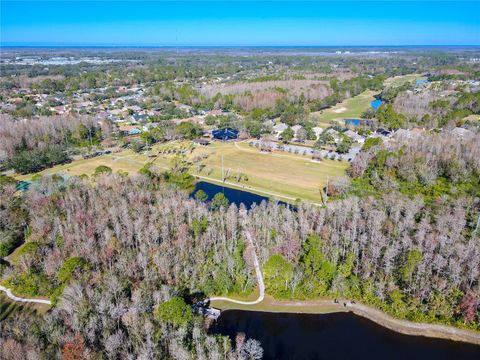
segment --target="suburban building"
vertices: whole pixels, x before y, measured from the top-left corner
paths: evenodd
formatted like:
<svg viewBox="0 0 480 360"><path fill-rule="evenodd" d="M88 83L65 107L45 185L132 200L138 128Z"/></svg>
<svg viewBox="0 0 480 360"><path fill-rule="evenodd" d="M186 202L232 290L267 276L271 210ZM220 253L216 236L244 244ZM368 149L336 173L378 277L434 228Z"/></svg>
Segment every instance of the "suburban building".
<svg viewBox="0 0 480 360"><path fill-rule="evenodd" d="M234 140L238 138L239 131L235 129L231 128L223 128L225 129L221 129L212 131L212 137L215 139L225 141Z"/></svg>
<svg viewBox="0 0 480 360"><path fill-rule="evenodd" d="M362 136L351 130L348 130L343 133L343 134L353 141L363 144L365 142L365 138Z"/></svg>

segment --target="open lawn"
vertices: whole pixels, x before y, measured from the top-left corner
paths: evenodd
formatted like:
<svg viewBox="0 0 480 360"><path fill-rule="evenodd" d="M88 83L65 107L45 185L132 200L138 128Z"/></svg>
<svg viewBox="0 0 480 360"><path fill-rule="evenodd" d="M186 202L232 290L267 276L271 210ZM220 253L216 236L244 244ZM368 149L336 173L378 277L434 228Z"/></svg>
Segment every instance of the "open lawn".
<svg viewBox="0 0 480 360"><path fill-rule="evenodd" d="M84 174L91 175L97 166L104 165L109 166L115 172L121 170L130 173L136 173L143 165L129 160L129 157L134 153L130 150L126 150L119 153L110 155L103 155L96 158L75 160L70 163L56 166L42 171L37 174L42 175L46 175L60 173L70 176L78 176ZM19 180L28 180L35 174L28 174L22 175L14 176Z"/></svg>
<svg viewBox="0 0 480 360"><path fill-rule="evenodd" d="M308 200L317 203L321 202L320 188L326 184L328 177L343 176L349 163L325 159L321 162L313 162L310 157L279 152L267 153L261 153L258 149L250 147L245 143L228 143L214 142L208 147L193 147L189 141L155 145L148 154L137 154L130 150L125 150L115 154L100 156L95 158L76 160L69 164L61 165L40 172L41 175L60 173L72 176L77 176L83 174L91 175L99 165L109 166L115 172L122 170L131 174L136 173L146 162L153 162L161 171L170 168L171 159L175 156L173 150L186 150L186 156L193 164L190 169L191 174L199 176L202 180L222 182L222 155L226 179L225 186L241 188L264 195L271 195L280 199L292 202L296 199ZM33 174L16 176L20 180L29 180ZM205 153L207 158L194 163L194 159Z"/></svg>
<svg viewBox="0 0 480 360"><path fill-rule="evenodd" d="M313 112L311 115L312 119L321 127L328 127L332 121L342 120L348 118L360 118L363 112L371 107L371 101L375 100L374 96L376 92L368 90L354 97L347 99L340 103L330 108L317 112Z"/></svg>
<svg viewBox="0 0 480 360"><path fill-rule="evenodd" d="M391 77L385 80L384 85L387 86L392 86L397 87L402 85L408 82L412 82L416 80L425 80L428 78L420 74L410 74L406 75L402 75L393 77Z"/></svg>
<svg viewBox="0 0 480 360"><path fill-rule="evenodd" d="M473 114L471 115L470 115L464 118L463 121L480 121L480 115L477 115Z"/></svg>
<svg viewBox="0 0 480 360"><path fill-rule="evenodd" d="M291 313L309 313L318 314L348 311L338 304L334 304L332 300L328 299L321 299L305 301L287 301L277 300L266 294L264 301L254 305L243 305L225 301L213 301L210 305L223 311L226 310L238 310L259 311L268 312ZM250 296L248 299L242 298L237 298L246 301L250 300Z"/></svg>
<svg viewBox="0 0 480 360"><path fill-rule="evenodd" d="M298 198L317 202L321 201L320 190L326 183L328 177L342 176L349 163L329 160L325 160L319 163L311 161L310 157L288 154L283 152L261 153L258 149L249 147L246 143L221 143L215 142L208 148L200 150L204 152L209 152L209 157L203 161L205 168L198 174L218 179L221 179L222 154L225 171L231 176L226 180L250 187L266 190L292 198ZM238 174L247 175L241 177L240 182L236 180Z"/></svg>

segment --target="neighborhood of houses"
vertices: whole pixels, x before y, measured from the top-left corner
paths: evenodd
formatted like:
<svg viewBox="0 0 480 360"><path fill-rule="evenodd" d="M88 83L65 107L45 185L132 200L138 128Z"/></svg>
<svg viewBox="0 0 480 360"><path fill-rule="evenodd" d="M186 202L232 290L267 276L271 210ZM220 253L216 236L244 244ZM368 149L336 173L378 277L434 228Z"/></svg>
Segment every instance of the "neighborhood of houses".
<svg viewBox="0 0 480 360"><path fill-rule="evenodd" d="M12 91L13 95L0 101L0 112L7 113L14 111L17 105L28 100L36 109L35 114L64 115L77 114L92 116L99 122L107 122L115 132L123 136L127 136L132 139L161 125L162 121L166 119L177 125L183 122L191 122L203 128L203 136L193 140L196 144L206 146L211 140L225 141L248 140L251 145L262 149L283 151L323 158L325 157L351 161L359 152L368 137L379 137L385 142L401 137L413 137L427 130L419 128L392 130L380 128L376 129L362 126L368 124L368 120L358 119L348 119L332 122L331 126L326 128L318 126L308 129L310 133L307 140L307 130L301 125L290 126L277 119L264 120L263 129L268 129L261 139L250 139L246 131L240 131L233 126L218 127L207 124L206 117L233 116L241 120L242 116L218 109L198 109L175 101L169 102L170 116L166 118L165 108L157 106L158 102L142 84L134 86L113 86L101 88L77 90L68 96L62 93L52 95L23 89ZM458 128L451 133L455 136L464 137L472 135L470 130ZM338 144L345 141L349 143L348 150L337 151ZM418 81L417 88L427 89L430 85L425 81ZM286 140L284 134L288 128L294 136ZM382 102L378 100L372 103L372 108L376 109ZM323 137L329 140L319 146L317 141Z"/></svg>

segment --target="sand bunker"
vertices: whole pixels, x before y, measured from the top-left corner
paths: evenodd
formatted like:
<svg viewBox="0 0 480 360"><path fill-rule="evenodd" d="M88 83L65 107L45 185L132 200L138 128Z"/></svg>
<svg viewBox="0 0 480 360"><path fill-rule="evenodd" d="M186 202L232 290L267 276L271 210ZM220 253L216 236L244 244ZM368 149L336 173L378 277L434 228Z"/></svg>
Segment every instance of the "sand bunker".
<svg viewBox="0 0 480 360"><path fill-rule="evenodd" d="M344 107L341 107L332 111L335 113L342 113L346 111L348 109Z"/></svg>

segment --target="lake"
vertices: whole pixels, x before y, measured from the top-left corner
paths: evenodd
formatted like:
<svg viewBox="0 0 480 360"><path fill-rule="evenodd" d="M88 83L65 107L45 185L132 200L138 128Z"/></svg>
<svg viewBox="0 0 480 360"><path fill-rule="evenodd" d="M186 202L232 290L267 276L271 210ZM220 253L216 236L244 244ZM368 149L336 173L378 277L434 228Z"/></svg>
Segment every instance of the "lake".
<svg viewBox="0 0 480 360"><path fill-rule="evenodd" d="M229 310L223 312L218 320L210 327L209 332L213 334L220 334L229 336L233 343L237 332L244 332L247 338L253 338L260 341L264 350L264 359L368 359L406 359L410 360L443 359L480 359L480 346L457 342L416 336L403 335L384 328L369 320L349 313L315 314L295 314Z"/></svg>
<svg viewBox="0 0 480 360"><path fill-rule="evenodd" d="M202 181L196 183L195 188L190 196L193 197L198 190L202 190L206 193L208 197L207 201L211 201L217 193L223 193L230 203L235 203L238 207L242 203L249 209L255 204L260 205L262 201L267 201L271 200L267 197L256 194L238 189L230 188ZM290 205L284 202L278 201L279 204Z"/></svg>

